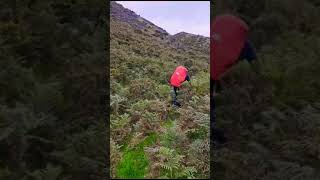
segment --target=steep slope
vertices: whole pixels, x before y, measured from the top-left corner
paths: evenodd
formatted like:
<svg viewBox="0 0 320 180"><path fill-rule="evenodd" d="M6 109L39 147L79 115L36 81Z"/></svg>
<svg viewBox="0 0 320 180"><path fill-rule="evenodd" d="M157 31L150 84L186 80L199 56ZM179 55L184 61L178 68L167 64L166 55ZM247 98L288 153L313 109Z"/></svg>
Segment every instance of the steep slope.
<svg viewBox="0 0 320 180"><path fill-rule="evenodd" d="M163 177L174 178L206 178L209 174L209 99L209 53L203 53L192 48L187 51L168 44L169 35L162 39L153 30L162 28L143 26L143 28L137 27L136 15L129 11L122 8L113 3L118 9L113 9L114 12L110 22L111 72L111 105L112 109L111 120L111 155L112 177L123 178L159 178ZM192 89L183 85L178 97L183 106L180 110L170 106L170 87L167 81L174 70L179 65L186 65L189 69L193 85ZM117 17L128 17L129 21ZM193 47L191 43L187 46Z"/></svg>
<svg viewBox="0 0 320 180"><path fill-rule="evenodd" d="M113 1L110 2L111 9L110 14L111 18L115 19L115 20L120 22L124 22L131 26L135 29L145 31L157 37L164 38L170 34L166 32L166 31L159 27L155 25L151 22L138 15L134 12Z"/></svg>

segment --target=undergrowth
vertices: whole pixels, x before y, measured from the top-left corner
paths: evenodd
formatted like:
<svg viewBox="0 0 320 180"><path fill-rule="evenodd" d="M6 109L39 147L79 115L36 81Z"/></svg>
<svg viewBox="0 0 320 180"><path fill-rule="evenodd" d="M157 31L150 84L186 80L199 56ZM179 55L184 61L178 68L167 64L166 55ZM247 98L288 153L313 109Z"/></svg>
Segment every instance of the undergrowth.
<svg viewBox="0 0 320 180"><path fill-rule="evenodd" d="M186 51L176 49L157 37L142 31L138 33L129 24L117 21L111 18L111 43L111 77L111 140L112 144L111 159L111 177L116 178L125 178L129 179L142 178L209 178L209 173L209 100L209 52L202 47ZM167 81L178 65L187 65L193 86L189 88L188 84L183 84L178 93L178 100L183 105L180 109L172 106L170 94L171 88ZM189 46L198 46L198 44L192 44L192 38L188 38ZM207 43L205 47L209 48Z"/></svg>
<svg viewBox="0 0 320 180"><path fill-rule="evenodd" d="M219 14L228 9L235 9L236 13L250 23L250 39L257 50L258 60L258 66L251 67L247 62L240 62L223 79L224 85L223 90L216 100L217 125L224 130L229 142L220 149L214 149L213 154L215 168L214 179L228 179L232 180L245 179L260 179L264 180L271 179L320 179L319 157L320 123L320 110L319 106L320 92L320 76L319 49L320 45L319 22L316 18L319 14L319 6L315 6L315 1L310 0L293 2L284 0L275 2L269 1L254 2L245 0L228 4L224 1L218 0L221 8L214 12ZM252 70L260 70L258 75ZM255 7L255 12L248 11Z"/></svg>

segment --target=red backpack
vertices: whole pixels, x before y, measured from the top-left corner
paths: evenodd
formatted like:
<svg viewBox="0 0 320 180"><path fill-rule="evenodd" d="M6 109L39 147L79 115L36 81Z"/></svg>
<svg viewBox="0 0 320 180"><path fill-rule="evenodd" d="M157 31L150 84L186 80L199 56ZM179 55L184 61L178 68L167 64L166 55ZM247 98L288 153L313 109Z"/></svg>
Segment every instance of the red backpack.
<svg viewBox="0 0 320 180"><path fill-rule="evenodd" d="M178 66L175 70L170 79L170 84L175 87L180 87L183 82L184 82L187 75L188 71L185 67L181 66Z"/></svg>
<svg viewBox="0 0 320 180"><path fill-rule="evenodd" d="M210 59L210 69L211 79L218 80L221 76L224 73L232 66L238 62L238 59L245 42L247 38L247 34L249 29L247 24L244 21L237 17L232 15L220 15L222 16L217 16L211 25L211 31L210 48L211 52Z"/></svg>

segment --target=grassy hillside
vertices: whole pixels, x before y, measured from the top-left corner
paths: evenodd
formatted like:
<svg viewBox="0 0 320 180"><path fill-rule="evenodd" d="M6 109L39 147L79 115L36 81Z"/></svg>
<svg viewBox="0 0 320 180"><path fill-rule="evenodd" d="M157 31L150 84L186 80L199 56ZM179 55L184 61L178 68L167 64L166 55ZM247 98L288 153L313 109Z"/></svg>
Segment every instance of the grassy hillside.
<svg viewBox="0 0 320 180"><path fill-rule="evenodd" d="M319 5L314 4L313 1L282 1L278 2L265 0L255 4L256 9L250 8L253 2L245 0L237 3L232 1L216 2L217 7L212 7L215 14L227 12L232 12L244 18L250 25L251 29L250 36L257 48L262 77L256 75L246 62L242 62L235 67L232 72L226 76L224 90L222 94L216 98L217 104L217 123L219 127L225 130L229 141L226 145L219 149L215 149L213 153L215 164L215 178L222 179L320 179L320 153L319 149L320 135L320 75L319 71L320 67L319 54L320 43L319 24L315 17L320 11Z"/></svg>
<svg viewBox="0 0 320 180"><path fill-rule="evenodd" d="M203 178L209 177L209 71L209 54L193 50L187 51L176 48L168 43L166 38L155 36L152 29L136 29L128 23L111 18L110 26L111 30L110 38L111 56L110 60L111 70L111 164L111 175L115 178ZM178 65L185 65L189 68L193 86L191 90L187 84L183 85L177 97L184 106L179 109L171 106L170 87L167 81Z"/></svg>

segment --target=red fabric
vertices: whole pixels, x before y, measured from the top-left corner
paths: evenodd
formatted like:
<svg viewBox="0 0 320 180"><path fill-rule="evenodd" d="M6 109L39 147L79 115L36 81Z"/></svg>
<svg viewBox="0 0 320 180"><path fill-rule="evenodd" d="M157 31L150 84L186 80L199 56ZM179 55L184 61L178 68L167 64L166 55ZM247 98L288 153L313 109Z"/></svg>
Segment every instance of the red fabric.
<svg viewBox="0 0 320 180"><path fill-rule="evenodd" d="M249 29L247 24L239 18L232 15L220 15L222 16L217 16L211 25L211 32L210 47L211 51L210 60L210 72L212 80L217 80L232 66L237 63L240 54L245 42L247 38L247 34Z"/></svg>
<svg viewBox="0 0 320 180"><path fill-rule="evenodd" d="M171 77L170 82L171 85L175 87L180 87L183 82L184 82L187 75L187 71L188 72L186 68L182 66L178 66L175 70Z"/></svg>

